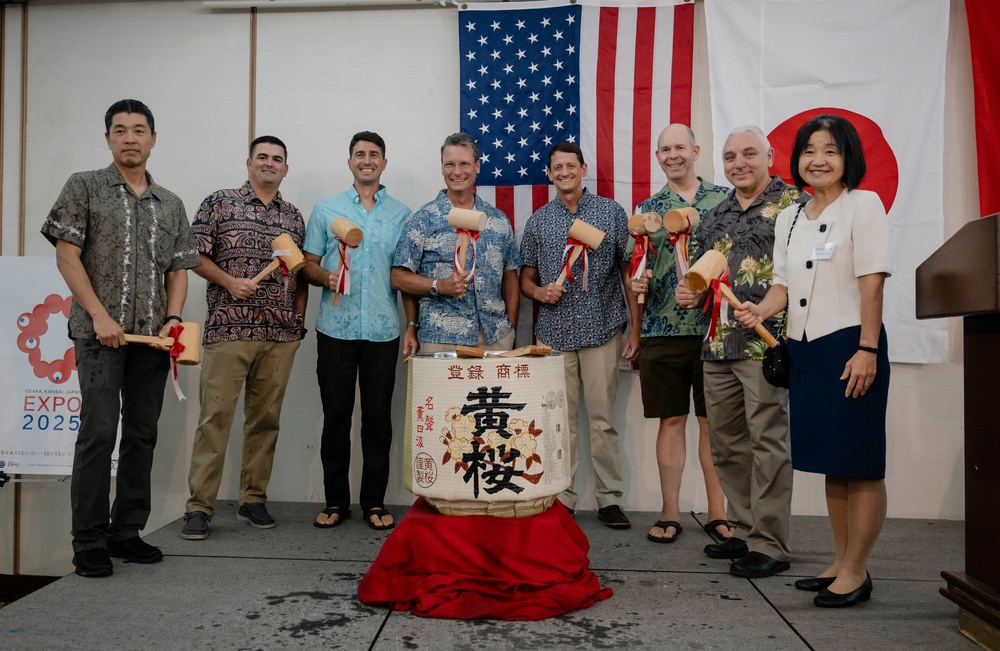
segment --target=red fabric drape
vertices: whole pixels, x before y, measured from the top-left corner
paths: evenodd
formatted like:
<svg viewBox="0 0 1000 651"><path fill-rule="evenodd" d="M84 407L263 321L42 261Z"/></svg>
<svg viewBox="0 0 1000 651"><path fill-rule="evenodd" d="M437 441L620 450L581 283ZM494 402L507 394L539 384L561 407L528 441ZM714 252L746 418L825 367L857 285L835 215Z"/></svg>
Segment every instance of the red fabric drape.
<svg viewBox="0 0 1000 651"><path fill-rule="evenodd" d="M1000 3L995 0L966 0L970 37L975 99L975 114L980 202L982 216L1000 212L1000 160L996 155L1000 148L1000 39L996 39L1000 31Z"/></svg>
<svg viewBox="0 0 1000 651"><path fill-rule="evenodd" d="M512 519L481 515L459 516L442 516L422 498L418 499L385 542L377 558L360 583L357 595L365 605L412 611L417 616L460 619L538 620L586 607L613 594L610 588L601 588L597 578L589 569L589 540L560 502L541 514L528 518Z"/></svg>

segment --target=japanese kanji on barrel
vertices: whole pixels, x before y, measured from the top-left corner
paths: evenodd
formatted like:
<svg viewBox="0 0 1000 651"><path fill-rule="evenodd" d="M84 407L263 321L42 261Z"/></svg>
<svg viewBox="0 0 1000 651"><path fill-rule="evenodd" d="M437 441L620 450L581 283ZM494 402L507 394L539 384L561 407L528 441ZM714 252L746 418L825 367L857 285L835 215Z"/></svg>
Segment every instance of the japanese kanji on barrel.
<svg viewBox="0 0 1000 651"><path fill-rule="evenodd" d="M546 510L570 484L570 464L566 418L564 362L558 352L542 357L459 359L452 353L409 357L404 454L404 482L407 489L423 497L440 512L447 515L487 514L502 517L528 517Z"/></svg>

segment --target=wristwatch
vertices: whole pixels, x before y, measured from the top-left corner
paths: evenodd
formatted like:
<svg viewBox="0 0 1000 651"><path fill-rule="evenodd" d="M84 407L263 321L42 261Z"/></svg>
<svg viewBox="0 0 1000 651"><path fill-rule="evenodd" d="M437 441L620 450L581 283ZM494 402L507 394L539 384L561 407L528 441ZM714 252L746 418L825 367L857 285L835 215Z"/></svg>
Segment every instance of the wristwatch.
<svg viewBox="0 0 1000 651"><path fill-rule="evenodd" d="M438 279L434 279L430 287L430 295L435 297L439 295L438 285Z"/></svg>
<svg viewBox="0 0 1000 651"><path fill-rule="evenodd" d="M405 323L408 327L412 326L416 329L420 329L420 322L416 320L409 320Z"/></svg>

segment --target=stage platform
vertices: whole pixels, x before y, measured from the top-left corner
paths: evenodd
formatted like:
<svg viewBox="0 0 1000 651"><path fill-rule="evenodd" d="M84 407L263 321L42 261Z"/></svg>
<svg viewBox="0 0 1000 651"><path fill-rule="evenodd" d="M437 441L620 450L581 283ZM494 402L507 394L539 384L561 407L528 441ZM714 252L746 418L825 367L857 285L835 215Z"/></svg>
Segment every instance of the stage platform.
<svg viewBox="0 0 1000 651"><path fill-rule="evenodd" d="M767 579L744 580L728 574L728 561L707 559L701 548L711 541L700 525L705 516L684 514L684 532L675 544L652 544L644 538L657 514L629 512L634 527L625 531L608 530L591 512L578 512L575 519L589 538L591 568L614 595L590 608L538 622L464 621L419 618L408 613L369 608L357 600L357 586L387 534L368 529L355 506L354 517L335 529L317 529L310 524L322 505L272 502L268 507L279 526L261 531L237 521L235 503L221 502L207 541L184 541L179 520L145 537L164 551L164 561L147 567L116 560L113 577L89 580L72 574L0 610L0 650L95 649L244 649L457 650L714 649L765 650L914 649L975 651L979 647L958 633L958 607L938 594L941 570L963 570L964 522L894 518L887 522L870 566L875 588L871 602L843 610L822 610L811 605L812 594L794 590L793 580L818 574L832 559L832 543L826 518L796 516L792 522L792 569ZM408 507L389 507L397 517L404 516Z"/></svg>

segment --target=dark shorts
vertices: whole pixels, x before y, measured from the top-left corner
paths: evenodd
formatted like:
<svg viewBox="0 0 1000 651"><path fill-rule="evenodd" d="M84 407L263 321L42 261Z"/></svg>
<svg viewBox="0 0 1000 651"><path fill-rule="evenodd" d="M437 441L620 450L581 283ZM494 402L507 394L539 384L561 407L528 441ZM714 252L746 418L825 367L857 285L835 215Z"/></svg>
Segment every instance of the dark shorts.
<svg viewBox="0 0 1000 651"><path fill-rule="evenodd" d="M645 418L666 418L687 415L690 411L690 397L693 389L696 416L706 416L702 359L702 336L667 336L663 337L645 337L641 339L640 366L639 373Z"/></svg>

